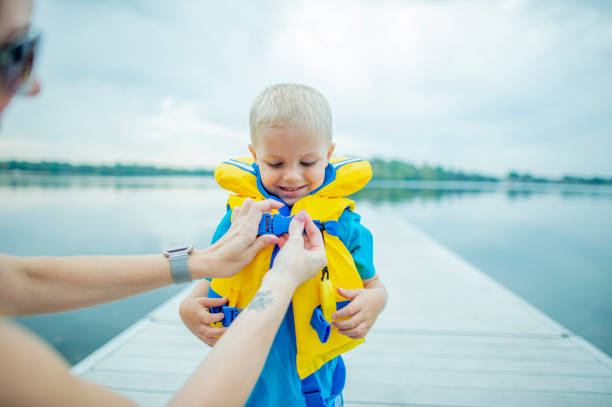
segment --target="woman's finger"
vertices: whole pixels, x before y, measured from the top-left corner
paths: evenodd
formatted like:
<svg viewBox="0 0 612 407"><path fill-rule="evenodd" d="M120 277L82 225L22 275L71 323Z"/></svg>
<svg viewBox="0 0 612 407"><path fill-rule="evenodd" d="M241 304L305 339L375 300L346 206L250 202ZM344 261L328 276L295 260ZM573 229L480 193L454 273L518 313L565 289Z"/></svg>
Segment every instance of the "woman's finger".
<svg viewBox="0 0 612 407"><path fill-rule="evenodd" d="M277 201L271 199L255 202L252 199L248 198L243 203L243 207L240 212L240 216L244 217L244 225L247 229L245 230L257 230L263 214L269 212L274 209L278 209L284 205Z"/></svg>
<svg viewBox="0 0 612 407"><path fill-rule="evenodd" d="M296 241L298 240L303 241L302 236L302 232L304 231L305 211L301 211L294 216L289 225L289 230L288 241Z"/></svg>
<svg viewBox="0 0 612 407"><path fill-rule="evenodd" d="M281 248L283 248L284 244L286 243L288 238L288 234L284 234L280 236L278 236L279 240L277 243L277 245Z"/></svg>
<svg viewBox="0 0 612 407"><path fill-rule="evenodd" d="M267 200L255 202L253 208L258 211L262 213L268 213L274 209L279 209L284 206L284 204L276 200L272 199L265 199Z"/></svg>
<svg viewBox="0 0 612 407"><path fill-rule="evenodd" d="M241 211L241 207L239 206L237 206L233 208L232 212L231 221L233 222L240 217Z"/></svg>
<svg viewBox="0 0 612 407"><path fill-rule="evenodd" d="M304 228L310 244L312 248L322 248L324 244L323 241L322 235L320 231L314 223L306 211L303 211L305 216Z"/></svg>
<svg viewBox="0 0 612 407"><path fill-rule="evenodd" d="M253 199L249 198L247 198L243 201L242 206L241 213L243 213L248 216L250 213L254 203Z"/></svg>

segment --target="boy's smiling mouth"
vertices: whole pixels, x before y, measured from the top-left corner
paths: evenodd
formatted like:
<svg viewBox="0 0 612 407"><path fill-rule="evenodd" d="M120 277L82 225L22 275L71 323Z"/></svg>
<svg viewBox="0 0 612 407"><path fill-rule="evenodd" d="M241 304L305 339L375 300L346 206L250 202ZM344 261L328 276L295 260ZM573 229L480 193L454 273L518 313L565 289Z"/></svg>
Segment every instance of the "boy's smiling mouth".
<svg viewBox="0 0 612 407"><path fill-rule="evenodd" d="M291 191L296 191L305 187L305 185L297 187L278 187L282 190L285 191L293 192Z"/></svg>
<svg viewBox="0 0 612 407"><path fill-rule="evenodd" d="M294 197L300 194L306 190L306 185L302 185L302 186L293 187L289 187L279 186L278 187L283 194L284 195L288 197Z"/></svg>

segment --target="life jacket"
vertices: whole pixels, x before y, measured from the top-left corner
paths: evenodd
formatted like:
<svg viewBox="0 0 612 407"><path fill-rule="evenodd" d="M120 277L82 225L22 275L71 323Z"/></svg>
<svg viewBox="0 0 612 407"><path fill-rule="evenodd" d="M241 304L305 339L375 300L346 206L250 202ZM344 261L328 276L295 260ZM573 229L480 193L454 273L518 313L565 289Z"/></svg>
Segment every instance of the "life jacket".
<svg viewBox="0 0 612 407"><path fill-rule="evenodd" d="M335 310L347 305L349 301L339 295L336 288L355 289L364 287L350 252L338 237L339 227L338 220L345 209L354 210L355 202L345 197L363 188L372 176L371 167L368 162L360 159L335 158L327 166L324 184L310 194L300 199L290 208L285 205L271 215L264 215L260 224L259 234L271 233L280 235L287 232L290 218L304 208L323 233L328 264L319 276L305 282L297 288L292 298L292 305L297 349L296 364L300 380L309 377L324 364L361 343L363 339L355 340L341 334L331 324L331 315ZM247 306L259 288L264 275L271 267L279 247L267 247L258 253L246 267L230 278L216 278L211 281L209 297L228 297L228 303L221 307L211 308L210 312L224 312L224 319L216 326L228 326L241 310ZM252 159L237 159L224 162L215 169L215 177L220 186L232 192L227 203L229 210L241 205L247 197L257 201L271 198L281 201L276 197L269 195L262 185L257 166Z"/></svg>

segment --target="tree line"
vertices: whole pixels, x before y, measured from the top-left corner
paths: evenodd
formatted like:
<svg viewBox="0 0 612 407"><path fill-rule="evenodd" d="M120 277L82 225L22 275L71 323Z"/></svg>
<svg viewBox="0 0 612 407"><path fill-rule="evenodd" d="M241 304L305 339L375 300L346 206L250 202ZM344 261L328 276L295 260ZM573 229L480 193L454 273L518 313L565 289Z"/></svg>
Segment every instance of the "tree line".
<svg viewBox="0 0 612 407"><path fill-rule="evenodd" d="M30 172L54 175L88 175L111 176L161 176L190 175L209 176L213 174L213 171L209 169L188 169L160 168L153 166L129 165L118 164L112 165L75 165L67 163L57 162L46 162L6 161L0 163L0 171L17 171Z"/></svg>
<svg viewBox="0 0 612 407"><path fill-rule="evenodd" d="M556 179L551 179L534 176L528 173L521 174L513 171L504 178L444 169L440 166L416 165L398 160L385 160L375 157L371 162L374 180L408 180L431 181L477 181L498 182L502 181L536 183L552 183L589 184L599 185L612 184L612 178L594 177L588 178L569 175ZM174 176L178 175L197 176L211 176L215 172L211 169L191 169L161 168L153 166L129 165L120 164L110 165L77 165L59 162L33 162L12 160L0 162L0 171L17 171L57 175L88 175L111 176Z"/></svg>

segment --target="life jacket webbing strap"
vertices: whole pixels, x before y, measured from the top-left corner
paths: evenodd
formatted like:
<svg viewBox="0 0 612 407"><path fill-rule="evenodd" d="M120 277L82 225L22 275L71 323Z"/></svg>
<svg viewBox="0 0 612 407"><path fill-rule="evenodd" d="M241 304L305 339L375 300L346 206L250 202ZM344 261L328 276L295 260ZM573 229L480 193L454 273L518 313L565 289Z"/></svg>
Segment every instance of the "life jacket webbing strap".
<svg viewBox="0 0 612 407"><path fill-rule="evenodd" d="M293 217L292 215L288 217L278 214L273 215L267 214L263 214L259 226L258 235L267 234L272 234L279 236L288 232L290 223ZM336 221L330 221L322 222L318 220L313 220L316 226L321 230L327 231L331 235L338 236L339 232L339 223Z"/></svg>
<svg viewBox="0 0 612 407"><path fill-rule="evenodd" d="M328 407L333 400L334 405L341 405L342 401L342 397L341 394L345 385L346 373L346 368L341 356L337 356L337 364L332 376L332 385L330 397L325 401L321 395L321 389L317 379L314 373L301 380L302 393L307 407Z"/></svg>

